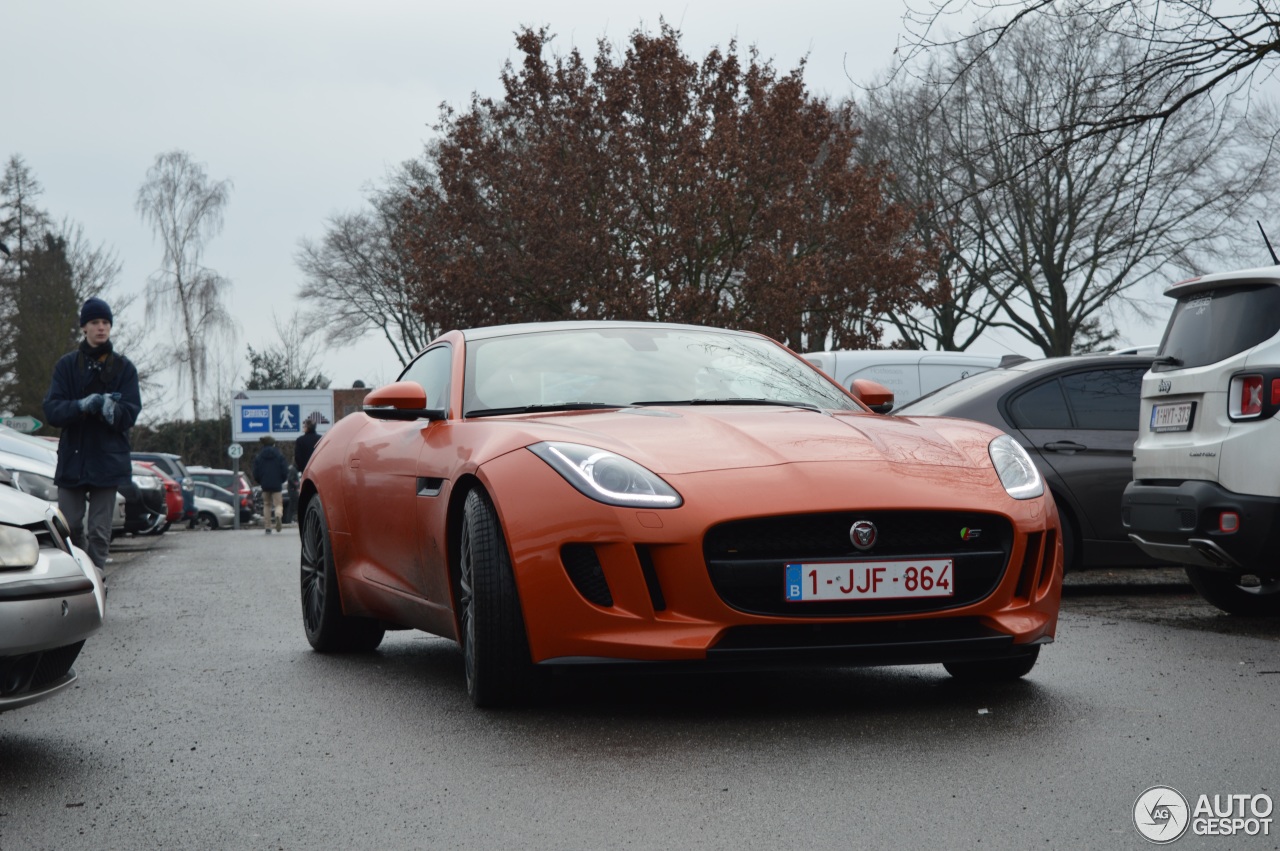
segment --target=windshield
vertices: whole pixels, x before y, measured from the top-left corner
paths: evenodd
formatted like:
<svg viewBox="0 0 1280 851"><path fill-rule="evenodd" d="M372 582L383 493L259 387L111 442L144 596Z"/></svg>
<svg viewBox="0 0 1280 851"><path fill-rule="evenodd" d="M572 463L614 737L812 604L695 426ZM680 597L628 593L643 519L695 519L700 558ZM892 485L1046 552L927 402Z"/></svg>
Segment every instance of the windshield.
<svg viewBox="0 0 1280 851"><path fill-rule="evenodd" d="M858 404L806 363L781 346L763 338L709 329L651 327L559 329L470 341L466 351L464 416L518 412L543 408L610 407L651 404L782 404L842 410L861 410Z"/></svg>

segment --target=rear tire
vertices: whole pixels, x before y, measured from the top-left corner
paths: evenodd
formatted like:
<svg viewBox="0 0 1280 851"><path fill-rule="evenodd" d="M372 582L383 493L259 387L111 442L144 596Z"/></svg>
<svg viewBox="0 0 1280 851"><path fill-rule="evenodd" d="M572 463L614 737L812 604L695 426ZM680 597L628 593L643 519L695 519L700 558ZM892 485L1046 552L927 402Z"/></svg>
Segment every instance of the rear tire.
<svg viewBox="0 0 1280 851"><path fill-rule="evenodd" d="M380 622L373 619L347 616L343 614L327 522L318 494L309 503L301 538L301 564L300 587L304 628L308 641L315 650L322 652L370 652L382 642L385 631Z"/></svg>
<svg viewBox="0 0 1280 851"><path fill-rule="evenodd" d="M1200 595L1208 602L1225 612L1241 616L1264 617L1280 615L1280 578L1266 580L1258 576L1258 583L1242 584L1242 578L1218 571L1189 565L1184 568L1190 582Z"/></svg>
<svg viewBox="0 0 1280 851"><path fill-rule="evenodd" d="M1036 645L1020 655L990 660L975 660L944 663L944 667L951 676L959 680L971 682L998 682L1015 680L1025 676L1032 670L1038 658L1040 646Z"/></svg>
<svg viewBox="0 0 1280 851"><path fill-rule="evenodd" d="M481 489L474 489L465 498L459 552L460 626L467 692L476 707L495 708L510 705L528 698L536 688L536 676L529 649L526 631L506 543L496 511L487 495Z"/></svg>

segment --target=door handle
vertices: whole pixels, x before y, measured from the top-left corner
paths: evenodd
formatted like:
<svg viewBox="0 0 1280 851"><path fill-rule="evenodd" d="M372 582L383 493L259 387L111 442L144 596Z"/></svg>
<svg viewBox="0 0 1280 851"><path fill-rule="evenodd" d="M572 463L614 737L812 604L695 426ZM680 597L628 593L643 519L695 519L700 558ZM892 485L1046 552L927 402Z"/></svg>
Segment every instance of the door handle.
<svg viewBox="0 0 1280 851"><path fill-rule="evenodd" d="M1087 450L1088 446L1071 441L1056 441L1047 444L1043 447L1045 450L1067 454L1074 454L1075 452Z"/></svg>

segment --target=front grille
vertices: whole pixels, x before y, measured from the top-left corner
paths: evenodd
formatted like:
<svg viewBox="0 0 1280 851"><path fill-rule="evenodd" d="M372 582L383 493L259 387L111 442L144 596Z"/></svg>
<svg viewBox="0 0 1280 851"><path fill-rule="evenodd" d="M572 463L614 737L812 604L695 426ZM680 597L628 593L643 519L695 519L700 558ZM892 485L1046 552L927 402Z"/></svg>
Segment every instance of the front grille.
<svg viewBox="0 0 1280 851"><path fill-rule="evenodd" d="M898 614L935 611L968 605L989 596L1004 575L1012 548L1013 528L1005 517L977 512L870 511L772 517L729 522L710 529L704 539L704 555L713 587L728 606L750 613L795 616L834 616ZM838 561L872 561L950 557L953 561L954 594L943 597L789 603L783 597L786 564ZM850 527L858 520L870 520L879 530L874 547L861 552L850 541Z"/></svg>
<svg viewBox="0 0 1280 851"><path fill-rule="evenodd" d="M9 697L17 696L42 687L59 679L68 673L84 644L84 640L72 644L46 651L11 657L0 657L0 696Z"/></svg>
<svg viewBox="0 0 1280 851"><path fill-rule="evenodd" d="M32 681L32 687L38 687L54 681L65 675L71 668L85 642L84 640L42 653Z"/></svg>

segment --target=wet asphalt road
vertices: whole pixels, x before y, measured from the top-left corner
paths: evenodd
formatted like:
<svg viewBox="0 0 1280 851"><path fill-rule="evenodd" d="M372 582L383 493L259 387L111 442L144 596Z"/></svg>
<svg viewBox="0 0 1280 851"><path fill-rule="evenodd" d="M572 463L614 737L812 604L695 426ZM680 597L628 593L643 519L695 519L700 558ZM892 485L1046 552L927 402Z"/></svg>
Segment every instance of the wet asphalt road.
<svg viewBox="0 0 1280 851"><path fill-rule="evenodd" d="M112 555L108 625L85 646L76 687L45 703L0 716L0 849L415 849L1146 848L1130 817L1137 794L1159 783L1191 795L1267 792L1280 798L1280 747L1272 724L1280 714L1280 622L1231 619L1199 601L1175 571L1089 576L1069 584L1058 636L1026 681L995 687L959 686L939 666L702 676L583 675L558 679L547 702L517 711L478 713L466 699L456 645L417 633L392 633L373 657L324 657L310 651L299 624L296 533L173 531L159 538L119 541ZM1277 848L1275 831L1268 838L1183 837L1175 848Z"/></svg>

